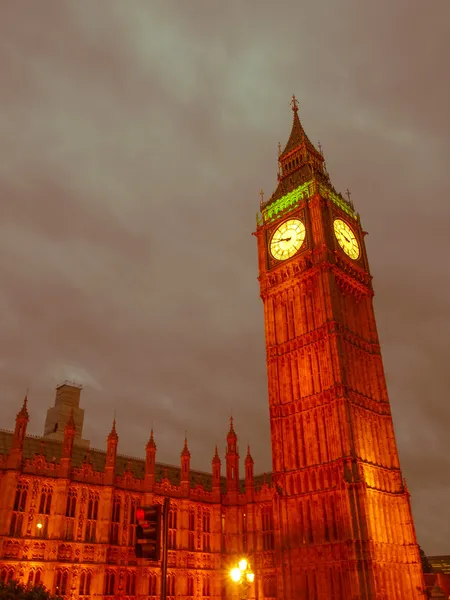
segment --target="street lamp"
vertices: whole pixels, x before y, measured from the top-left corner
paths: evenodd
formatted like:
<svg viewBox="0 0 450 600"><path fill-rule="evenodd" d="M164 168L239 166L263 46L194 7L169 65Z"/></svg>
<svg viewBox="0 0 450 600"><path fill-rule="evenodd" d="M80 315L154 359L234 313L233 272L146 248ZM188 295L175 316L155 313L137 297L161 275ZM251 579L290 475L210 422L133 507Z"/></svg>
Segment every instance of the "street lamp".
<svg viewBox="0 0 450 600"><path fill-rule="evenodd" d="M232 568L231 569L229 574L231 579L234 583L238 585L241 591L241 596L242 600L245 600L247 597L249 586L254 582L255 576L254 572L252 570L250 565L246 559L242 558L239 562L238 565Z"/></svg>

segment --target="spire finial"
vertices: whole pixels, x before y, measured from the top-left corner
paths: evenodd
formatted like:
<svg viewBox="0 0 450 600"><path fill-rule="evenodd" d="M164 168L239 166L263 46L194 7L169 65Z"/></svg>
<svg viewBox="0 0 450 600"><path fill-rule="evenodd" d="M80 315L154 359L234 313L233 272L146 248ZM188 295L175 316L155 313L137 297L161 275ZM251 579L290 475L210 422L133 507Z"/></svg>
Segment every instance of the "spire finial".
<svg viewBox="0 0 450 600"><path fill-rule="evenodd" d="M24 398L22 407L21 408L17 416L17 417L21 417L27 419L29 418L28 409L27 411L28 393L28 389L27 387L27 392Z"/></svg>
<svg viewBox="0 0 450 600"><path fill-rule="evenodd" d="M347 187L346 194L349 202L351 202L351 193L349 189Z"/></svg>
<svg viewBox="0 0 450 600"><path fill-rule="evenodd" d="M116 413L114 410L114 415L113 420L112 427L109 435L108 438L109 439L113 438L118 439L118 435L116 429Z"/></svg>
<svg viewBox="0 0 450 600"><path fill-rule="evenodd" d="M278 156L279 158L282 152L282 149L281 142L278 142Z"/></svg>
<svg viewBox="0 0 450 600"><path fill-rule="evenodd" d="M293 94L292 99L290 104L293 112L296 113L298 112L298 101L295 95L294 96Z"/></svg>

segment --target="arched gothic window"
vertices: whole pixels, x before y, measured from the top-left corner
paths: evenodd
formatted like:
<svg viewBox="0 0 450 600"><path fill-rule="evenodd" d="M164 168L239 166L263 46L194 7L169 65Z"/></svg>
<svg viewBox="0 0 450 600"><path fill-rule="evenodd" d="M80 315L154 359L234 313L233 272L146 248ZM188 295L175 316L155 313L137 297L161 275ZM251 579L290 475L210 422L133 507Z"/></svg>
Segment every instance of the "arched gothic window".
<svg viewBox="0 0 450 600"><path fill-rule="evenodd" d="M23 512L25 511L27 498L28 488L28 483L25 481L19 481L17 486L14 504L14 511Z"/></svg>
<svg viewBox="0 0 450 600"><path fill-rule="evenodd" d="M107 571L106 573L105 580L105 586L104 590L105 596L113 596L115 593L115 573L111 571Z"/></svg>
<svg viewBox="0 0 450 600"><path fill-rule="evenodd" d="M76 512L77 494L77 490L74 488L70 488L68 493L66 507L66 516L69 517L75 517Z"/></svg>
<svg viewBox="0 0 450 600"><path fill-rule="evenodd" d="M153 572L151 572L149 576L149 580L148 593L149 596L156 596L157 594L157 574Z"/></svg>
<svg viewBox="0 0 450 600"><path fill-rule="evenodd" d="M80 576L79 593L79 595L85 596L89 596L90 594L91 580L92 576L90 571L83 571Z"/></svg>
<svg viewBox="0 0 450 600"><path fill-rule="evenodd" d="M41 491L41 494L39 508L39 513L48 515L50 514L52 498L53 491L52 487L48 485L44 485Z"/></svg>
<svg viewBox="0 0 450 600"><path fill-rule="evenodd" d="M58 569L56 573L55 582L55 587L54 591L57 596L61 596L66 595L68 587L68 572L65 570Z"/></svg>
<svg viewBox="0 0 450 600"><path fill-rule="evenodd" d="M126 582L126 595L135 595L135 589L136 575L134 571L132 571L127 573Z"/></svg>

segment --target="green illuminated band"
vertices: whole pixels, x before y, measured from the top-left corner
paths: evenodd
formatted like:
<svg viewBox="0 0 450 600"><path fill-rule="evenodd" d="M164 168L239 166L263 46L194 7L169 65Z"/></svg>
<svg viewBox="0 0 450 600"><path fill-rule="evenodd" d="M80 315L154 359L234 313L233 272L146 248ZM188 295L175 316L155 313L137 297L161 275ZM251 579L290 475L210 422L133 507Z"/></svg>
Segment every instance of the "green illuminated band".
<svg viewBox="0 0 450 600"><path fill-rule="evenodd" d="M344 199L324 185L320 183L315 185L313 180L305 183L277 200L262 210L263 222L267 223L274 219L278 214L283 212L288 208L293 207L301 201L310 197L317 191L325 198L332 200L337 206L353 219L357 219L357 215L350 205Z"/></svg>

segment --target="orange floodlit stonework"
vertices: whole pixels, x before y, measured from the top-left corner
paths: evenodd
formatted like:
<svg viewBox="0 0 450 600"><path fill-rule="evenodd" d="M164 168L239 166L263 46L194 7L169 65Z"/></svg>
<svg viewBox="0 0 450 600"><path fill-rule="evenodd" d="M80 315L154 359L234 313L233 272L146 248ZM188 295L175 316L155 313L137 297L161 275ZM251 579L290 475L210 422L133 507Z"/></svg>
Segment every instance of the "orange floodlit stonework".
<svg viewBox="0 0 450 600"><path fill-rule="evenodd" d="M400 469L372 302L373 293L361 222L349 198L345 199L332 187L322 154L310 142L299 120L297 104L294 98L292 132L283 152L280 147L278 186L267 202L262 199L257 222L260 291L264 305L273 467L272 475L255 477L250 449L245 458L245 476L240 479L238 443L232 420L228 432L224 476L217 450L212 458L212 474L191 471L187 439L181 447L180 467L156 463L156 444L151 431L143 460L119 455L115 420L108 436L106 451L91 449L82 436L84 412L80 405L80 388L67 382L57 388L54 406L48 411L43 438L27 436L28 412L26 399L17 416L15 432L0 432L0 581L12 578L31 583L41 582L55 593L72 598L95 597L155 598L160 592L160 564L135 559L136 507L160 503L170 497L167 595L171 598L230 599L240 593L228 574L245 555L254 575L246 593L249 599L308 600L405 600L424 598L424 582L407 489Z"/></svg>

